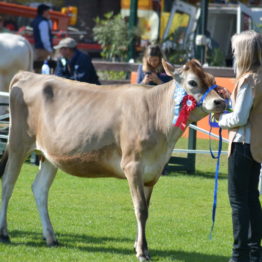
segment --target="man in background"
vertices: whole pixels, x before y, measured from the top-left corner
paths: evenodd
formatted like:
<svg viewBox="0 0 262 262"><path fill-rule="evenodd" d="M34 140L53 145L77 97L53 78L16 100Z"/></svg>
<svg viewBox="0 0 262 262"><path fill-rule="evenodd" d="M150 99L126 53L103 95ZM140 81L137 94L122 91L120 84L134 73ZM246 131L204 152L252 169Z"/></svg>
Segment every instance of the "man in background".
<svg viewBox="0 0 262 262"><path fill-rule="evenodd" d="M57 66L55 70L55 75L73 80L95 84L100 85L100 83L95 69L92 63L89 55L84 53L77 49L77 42L72 38L68 37L61 40L58 45L53 48L60 51L61 57L58 58L57 62Z"/></svg>
<svg viewBox="0 0 262 262"><path fill-rule="evenodd" d="M4 26L4 19L1 15L0 17L0 33L5 33L10 31Z"/></svg>
<svg viewBox="0 0 262 262"><path fill-rule="evenodd" d="M43 61L48 58L47 57L52 55L53 50L52 37L52 23L50 19L50 15L49 13L50 7L44 4L40 4L37 9L37 14L36 18L32 21L33 32L35 44L34 43L35 49L35 60Z"/></svg>

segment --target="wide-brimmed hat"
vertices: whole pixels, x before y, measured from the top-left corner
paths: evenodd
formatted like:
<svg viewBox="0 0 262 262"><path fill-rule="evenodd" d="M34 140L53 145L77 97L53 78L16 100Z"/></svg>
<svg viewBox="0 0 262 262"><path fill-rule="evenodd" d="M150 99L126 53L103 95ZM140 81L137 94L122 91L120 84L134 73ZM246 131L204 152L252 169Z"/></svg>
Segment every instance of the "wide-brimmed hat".
<svg viewBox="0 0 262 262"><path fill-rule="evenodd" d="M75 48L77 46L77 42L72 38L68 37L66 38L65 38L61 40L60 41L58 44L59 45L54 46L54 49L59 49L64 47L69 48Z"/></svg>

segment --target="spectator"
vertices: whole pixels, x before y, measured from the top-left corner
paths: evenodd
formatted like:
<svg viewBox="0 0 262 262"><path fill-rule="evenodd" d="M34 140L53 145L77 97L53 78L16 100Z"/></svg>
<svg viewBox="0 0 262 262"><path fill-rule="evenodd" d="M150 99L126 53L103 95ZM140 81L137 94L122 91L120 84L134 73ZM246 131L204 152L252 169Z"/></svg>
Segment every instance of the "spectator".
<svg viewBox="0 0 262 262"><path fill-rule="evenodd" d="M161 60L162 58L162 53L160 47L157 45L149 45L146 49L144 54L143 61L142 65L139 65L137 73L137 83L149 85L158 85L172 80L172 77L168 76L164 71ZM168 164L166 164L162 172L163 176L168 174Z"/></svg>
<svg viewBox="0 0 262 262"><path fill-rule="evenodd" d="M231 96L233 108L233 112L219 115L219 125L223 128L229 129L229 138L230 142L228 164L228 191L230 203L232 211L233 233L233 248L232 257L228 262L261 262L262 213L260 204L258 186L262 157L261 121L262 103L262 35L253 31L244 31L239 34L232 35L232 47L235 60L235 66L237 81L236 86Z"/></svg>
<svg viewBox="0 0 262 262"><path fill-rule="evenodd" d="M94 67L88 54L86 54L77 49L77 43L73 38L68 37L61 40L58 45L53 48L60 51L61 57L57 61L57 66L55 70L55 75L78 81L90 83L100 85L96 71Z"/></svg>
<svg viewBox="0 0 262 262"><path fill-rule="evenodd" d="M52 55L53 50L52 37L52 23L50 19L50 15L49 13L50 7L44 4L40 4L37 9L37 15L35 19L34 19L32 23L34 39L35 43L35 60L43 61L47 59L48 57Z"/></svg>
<svg viewBox="0 0 262 262"><path fill-rule="evenodd" d="M150 85L158 85L169 81L173 79L172 78L166 75L162 66L161 59L162 59L162 55L160 47L157 45L151 45L146 48L144 55L142 65L139 65L137 73L137 83L145 84Z"/></svg>
<svg viewBox="0 0 262 262"><path fill-rule="evenodd" d="M0 33L2 33L9 32L9 31L4 25L4 18L0 16Z"/></svg>

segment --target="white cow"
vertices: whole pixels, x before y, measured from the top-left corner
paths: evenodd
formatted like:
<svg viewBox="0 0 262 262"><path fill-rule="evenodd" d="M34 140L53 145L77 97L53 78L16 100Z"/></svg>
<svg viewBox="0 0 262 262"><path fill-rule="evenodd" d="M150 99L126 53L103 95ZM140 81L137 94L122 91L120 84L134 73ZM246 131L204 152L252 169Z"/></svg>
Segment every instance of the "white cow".
<svg viewBox="0 0 262 262"><path fill-rule="evenodd" d="M0 33L0 91L8 92L9 84L13 76L20 70L33 71L33 50L29 42L23 37L19 35L8 33ZM0 107L0 114L4 113L5 109ZM0 103L3 102L0 98Z"/></svg>

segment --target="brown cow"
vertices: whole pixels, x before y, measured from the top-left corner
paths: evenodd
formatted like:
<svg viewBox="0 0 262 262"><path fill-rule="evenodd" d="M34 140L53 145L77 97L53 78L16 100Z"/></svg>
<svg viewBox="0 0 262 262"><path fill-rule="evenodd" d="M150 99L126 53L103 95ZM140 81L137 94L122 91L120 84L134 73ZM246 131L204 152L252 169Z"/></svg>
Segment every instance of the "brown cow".
<svg viewBox="0 0 262 262"><path fill-rule="evenodd" d="M57 241L50 221L47 207L48 192L58 168L72 175L82 177L107 177L126 178L129 184L137 221L137 238L135 244L136 255L140 261L149 260L149 255L145 232L149 202L153 187L160 177L161 171L168 160L176 142L182 134L181 129L172 125L174 101L173 96L178 82L198 101L215 79L205 72L196 60L192 60L179 70L173 72L170 65L163 62L165 68L168 73L174 75L175 80L165 84L151 88L135 85L104 87L68 80L53 76L40 75L28 72L21 72L16 75L11 82L10 105L11 120L9 138L6 152L2 160L2 206L0 216L0 239L4 242L9 242L6 217L8 203L24 160L32 150L40 150L44 157L40 170L33 184L32 188L43 225L43 234L48 246L56 245ZM202 105L191 112L189 122L196 121L202 118L209 112L220 112L225 109L225 101L213 90L207 96Z"/></svg>

